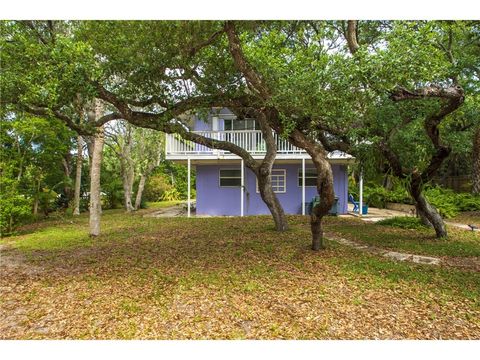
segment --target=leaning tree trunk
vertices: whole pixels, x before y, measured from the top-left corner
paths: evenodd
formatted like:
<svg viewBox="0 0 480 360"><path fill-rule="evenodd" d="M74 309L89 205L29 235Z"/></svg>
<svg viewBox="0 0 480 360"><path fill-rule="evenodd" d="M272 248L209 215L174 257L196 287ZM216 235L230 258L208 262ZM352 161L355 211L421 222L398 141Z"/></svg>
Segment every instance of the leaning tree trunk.
<svg viewBox="0 0 480 360"><path fill-rule="evenodd" d="M262 171L262 167L260 167L256 174L257 175L259 191L262 199L265 203L269 209L273 218L275 225L276 231L284 231L288 230L288 225L283 208L272 188L271 183L271 171Z"/></svg>
<svg viewBox="0 0 480 360"><path fill-rule="evenodd" d="M135 210L138 210L140 208L143 194L147 177L146 175L142 173L140 176L140 178L136 195L135 206L134 205Z"/></svg>
<svg viewBox="0 0 480 360"><path fill-rule="evenodd" d="M93 146L91 167L90 174L91 181L90 184L90 217L89 221L90 229L90 236L98 236L100 232L101 204L101 194L100 179L102 156L104 141L104 131L103 126L97 130L97 134L95 137Z"/></svg>
<svg viewBox="0 0 480 360"><path fill-rule="evenodd" d="M126 212L130 212L135 210L132 204L133 181L133 176L131 173L131 169L125 169L125 172L122 177L123 182L124 196L124 205Z"/></svg>
<svg viewBox="0 0 480 360"><path fill-rule="evenodd" d="M413 180L410 186L410 193L412 197L415 201L415 205L417 213L420 218L424 224L428 225L433 227L436 233L436 237L439 238L447 237L447 230L444 222L442 218L438 212L428 201L425 197L422 192L422 187L419 181Z"/></svg>
<svg viewBox="0 0 480 360"><path fill-rule="evenodd" d="M317 190L320 197L320 202L312 209L311 220L312 244L312 250L316 251L325 248L323 233L322 221L324 216L327 215L334 202L333 173L330 165L325 157L318 154L311 156L317 170Z"/></svg>
<svg viewBox="0 0 480 360"><path fill-rule="evenodd" d="M472 155L473 155L472 178L472 193L475 194L480 195L480 125L476 130L474 134L473 145Z"/></svg>
<svg viewBox="0 0 480 360"><path fill-rule="evenodd" d="M321 201L313 207L311 215L312 250L316 251L325 248L323 232L323 217L326 216L333 205L335 199L333 183L333 174L331 166L327 158L327 153L321 145L306 137L303 133L298 130L294 130L289 134L289 139L292 144L307 151L311 158L316 168L317 172L316 187Z"/></svg>
<svg viewBox="0 0 480 360"><path fill-rule="evenodd" d="M82 171L83 157L83 138L79 135L77 138L77 150L76 173L75 181L74 198L74 206L73 215L80 215L80 202L81 180Z"/></svg>
<svg viewBox="0 0 480 360"><path fill-rule="evenodd" d="M133 165L131 162L131 158L129 146L131 145L126 145L124 149L122 149L122 153L120 155L121 172L123 189L124 191L124 207L127 212L131 212L135 210L132 204L133 183L134 179L134 170Z"/></svg>
<svg viewBox="0 0 480 360"><path fill-rule="evenodd" d="M268 111L262 111L257 113L257 119L259 123L266 146L266 152L265 156L261 162L256 168L254 172L258 181L259 190L261 197L271 212L275 225L276 231L284 231L288 230L288 223L282 206L275 193L272 188L271 181L271 176L273 164L276 158L277 148L276 142L272 132L272 128L268 124L267 118L275 114Z"/></svg>

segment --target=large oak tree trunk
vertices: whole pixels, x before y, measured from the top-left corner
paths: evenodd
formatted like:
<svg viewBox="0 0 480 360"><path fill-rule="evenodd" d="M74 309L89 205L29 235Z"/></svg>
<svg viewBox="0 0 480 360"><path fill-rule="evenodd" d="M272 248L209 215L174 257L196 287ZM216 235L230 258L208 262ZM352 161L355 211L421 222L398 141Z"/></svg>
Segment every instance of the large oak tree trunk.
<svg viewBox="0 0 480 360"><path fill-rule="evenodd" d="M317 190L320 197L320 202L312 209L311 220L312 244L312 250L316 251L325 248L323 233L322 221L324 216L327 215L334 202L333 174L332 171L331 166L325 158L319 154L311 157L317 169Z"/></svg>
<svg viewBox="0 0 480 360"><path fill-rule="evenodd" d="M79 135L77 138L77 151L76 174L75 180L74 199L74 206L73 215L80 215L80 202L81 180L82 173L83 157L83 137Z"/></svg>
<svg viewBox="0 0 480 360"><path fill-rule="evenodd" d="M325 248L323 232L323 217L326 216L333 205L335 199L333 183L333 174L331 166L327 158L327 153L324 148L313 140L306 137L303 133L298 130L294 130L289 135L290 142L296 146L305 150L311 157L317 171L317 177L316 181L317 189L320 198L320 202L313 207L311 217L312 250L316 251Z"/></svg>
<svg viewBox="0 0 480 360"><path fill-rule="evenodd" d="M480 125L476 130L474 134L472 156L473 154L472 179L472 194L480 194Z"/></svg>
<svg viewBox="0 0 480 360"><path fill-rule="evenodd" d="M436 233L437 238L447 237L447 230L444 222L442 218L438 212L428 201L425 197L422 192L422 187L419 181L413 180L410 187L410 193L415 201L415 205L417 213L420 218L424 224L428 225L433 227Z"/></svg>
<svg viewBox="0 0 480 360"><path fill-rule="evenodd" d="M276 231L284 231L288 230L288 223L286 219L284 211L278 198L274 192L271 185L271 170L266 169L262 170L264 168L260 167L260 168L256 175L257 175L259 191L262 199L265 203L269 209L273 218L275 225Z"/></svg>
<svg viewBox="0 0 480 360"><path fill-rule="evenodd" d="M272 128L268 124L268 118L277 115L269 111L263 111L257 112L256 116L262 132L266 147L266 154L265 156L254 172L258 180L259 191L262 199L269 209L272 215L275 225L276 231L284 231L288 230L288 223L282 206L275 193L272 188L271 179L272 168L276 157L277 147Z"/></svg>

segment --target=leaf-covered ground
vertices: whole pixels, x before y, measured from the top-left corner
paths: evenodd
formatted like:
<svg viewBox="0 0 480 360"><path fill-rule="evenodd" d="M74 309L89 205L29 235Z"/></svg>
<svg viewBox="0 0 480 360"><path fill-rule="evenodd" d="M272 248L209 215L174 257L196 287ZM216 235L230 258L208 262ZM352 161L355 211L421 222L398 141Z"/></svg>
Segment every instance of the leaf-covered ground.
<svg viewBox="0 0 480 360"><path fill-rule="evenodd" d="M393 262L329 242L327 250L317 253L310 251L308 217L290 217L291 230L284 233L275 232L270 217L220 218L145 218L140 215L127 215L120 211L109 211L104 214L101 237L91 240L87 235L87 218L51 221L25 229L23 234L2 240L0 323L0 337L6 339L121 339L125 338L148 339L280 339L363 339L367 338L414 339L480 339L480 274L473 271L461 271L455 268ZM328 218L326 231L337 231L342 225L355 226L347 219ZM390 236L390 229L381 227L386 239Z"/></svg>

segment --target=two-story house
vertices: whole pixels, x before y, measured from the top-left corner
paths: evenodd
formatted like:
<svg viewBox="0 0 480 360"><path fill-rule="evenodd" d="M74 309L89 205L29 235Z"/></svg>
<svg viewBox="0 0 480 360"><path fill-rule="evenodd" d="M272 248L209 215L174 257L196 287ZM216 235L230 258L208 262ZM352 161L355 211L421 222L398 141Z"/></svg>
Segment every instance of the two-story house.
<svg viewBox="0 0 480 360"><path fill-rule="evenodd" d="M249 169L245 167L241 158L227 151L212 149L183 139L175 134L166 134L166 159L188 165L189 181L191 166L196 168L196 215L251 215L270 214L259 193L255 174ZM277 145L277 154L271 175L273 189L287 214L306 214L306 205L316 194L316 171L310 157L305 151L294 146L274 133ZM262 134L255 119L239 119L227 108L211 110L206 120L194 115L188 120L190 129L206 137L232 142L248 151L256 159L262 159L265 155L265 145ZM342 214L347 213L348 191L347 166L355 161L351 155L336 151L328 155L333 170L335 195L338 200L336 207L338 213Z"/></svg>

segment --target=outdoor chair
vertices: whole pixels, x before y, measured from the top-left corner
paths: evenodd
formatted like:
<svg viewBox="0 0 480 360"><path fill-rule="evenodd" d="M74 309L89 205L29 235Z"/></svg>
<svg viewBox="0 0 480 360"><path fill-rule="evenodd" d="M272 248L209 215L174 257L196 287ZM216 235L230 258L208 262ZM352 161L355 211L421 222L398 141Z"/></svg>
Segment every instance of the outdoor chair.
<svg viewBox="0 0 480 360"><path fill-rule="evenodd" d="M355 201L355 200L352 194L349 194L348 199L354 206L353 211L354 212L358 212L359 210L359 202Z"/></svg>

